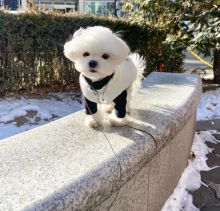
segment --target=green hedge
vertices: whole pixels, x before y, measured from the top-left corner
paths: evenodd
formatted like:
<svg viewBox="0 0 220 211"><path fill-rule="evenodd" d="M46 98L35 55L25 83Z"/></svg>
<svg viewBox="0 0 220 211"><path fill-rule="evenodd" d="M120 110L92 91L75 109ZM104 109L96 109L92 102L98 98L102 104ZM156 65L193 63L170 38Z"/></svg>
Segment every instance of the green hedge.
<svg viewBox="0 0 220 211"><path fill-rule="evenodd" d="M106 26L110 28L114 31L120 31L124 40L126 40L132 50L140 53L146 58L147 64L147 68L146 73L153 71L159 66L161 62L165 65L167 70L171 70L175 72L180 71L182 63L179 52L173 50L168 46L165 47L162 43L166 36L166 32L153 28L143 28L137 25L125 21L112 18L97 17L92 15L68 14L66 15L53 12L47 13L40 11L30 11L23 13L13 14L0 10L0 94L10 91L25 90L38 86L45 86L55 84L61 84L78 83L78 74L75 70L73 64L64 57L63 52L63 45L79 27L84 27L98 25ZM162 48L163 55L158 57Z"/></svg>

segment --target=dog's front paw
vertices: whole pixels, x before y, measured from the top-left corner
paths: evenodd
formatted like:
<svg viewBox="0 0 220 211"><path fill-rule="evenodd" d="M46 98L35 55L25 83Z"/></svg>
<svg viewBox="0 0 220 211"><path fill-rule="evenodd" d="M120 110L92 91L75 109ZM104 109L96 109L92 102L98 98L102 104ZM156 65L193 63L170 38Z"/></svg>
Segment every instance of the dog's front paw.
<svg viewBox="0 0 220 211"><path fill-rule="evenodd" d="M112 116L110 117L111 125L116 126L123 126L128 124L128 120L125 116L124 118L119 118L115 116Z"/></svg>
<svg viewBox="0 0 220 211"><path fill-rule="evenodd" d="M92 115L88 115L85 120L85 125L89 127L96 128L98 127L98 123L94 118Z"/></svg>
<svg viewBox="0 0 220 211"><path fill-rule="evenodd" d="M105 112L110 113L113 111L115 104L113 103L109 104L103 104L102 107Z"/></svg>

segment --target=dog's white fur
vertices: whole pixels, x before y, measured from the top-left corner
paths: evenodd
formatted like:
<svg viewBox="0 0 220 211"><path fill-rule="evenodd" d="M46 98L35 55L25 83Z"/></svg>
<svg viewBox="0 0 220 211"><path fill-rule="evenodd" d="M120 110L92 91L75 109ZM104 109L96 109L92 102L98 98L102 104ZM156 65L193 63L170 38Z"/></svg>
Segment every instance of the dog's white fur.
<svg viewBox="0 0 220 211"><path fill-rule="evenodd" d="M110 75L115 71L120 68L126 68L125 61L129 57L133 63L129 65L135 65L137 70L136 80L127 90L127 113L129 110L132 93L136 91L140 87L142 74L145 67L145 61L137 54L130 54L130 50L127 44L120 38L118 34L113 33L110 29L100 26L93 27L89 27L85 29L80 29L74 33L73 38L65 44L64 48L64 52L65 56L75 63L76 70L93 81L96 81ZM93 115L88 115L85 122L87 126L93 127L97 127L99 123L105 126L115 125L116 126L121 126L127 124L127 117L123 118L117 118L114 114L114 112L110 115L102 111L107 111L109 114L114 108L114 103L108 105L103 109L98 108L98 112ZM91 72L91 67L88 66L89 61L94 60L98 62L98 65L95 69L96 72ZM110 55L108 59L103 59L101 55L106 54ZM89 52L89 56L84 57L83 55L85 52Z"/></svg>

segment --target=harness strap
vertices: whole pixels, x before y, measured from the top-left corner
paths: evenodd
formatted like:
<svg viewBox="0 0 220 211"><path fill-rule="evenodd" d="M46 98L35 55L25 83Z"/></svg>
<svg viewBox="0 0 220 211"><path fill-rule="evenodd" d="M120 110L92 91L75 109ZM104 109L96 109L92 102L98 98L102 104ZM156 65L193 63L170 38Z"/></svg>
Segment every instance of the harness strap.
<svg viewBox="0 0 220 211"><path fill-rule="evenodd" d="M112 78L114 74L114 73L102 79L97 81L93 81L85 76L83 74L83 76L88 84L89 84L92 90L98 90L104 87Z"/></svg>

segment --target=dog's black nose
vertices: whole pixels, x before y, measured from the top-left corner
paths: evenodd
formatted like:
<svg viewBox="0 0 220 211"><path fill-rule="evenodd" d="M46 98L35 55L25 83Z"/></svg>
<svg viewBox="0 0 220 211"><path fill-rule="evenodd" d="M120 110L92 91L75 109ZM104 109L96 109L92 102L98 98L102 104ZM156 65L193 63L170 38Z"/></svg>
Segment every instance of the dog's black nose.
<svg viewBox="0 0 220 211"><path fill-rule="evenodd" d="M94 68L98 65L97 61L93 60L92 60L88 63L89 65L89 67Z"/></svg>

